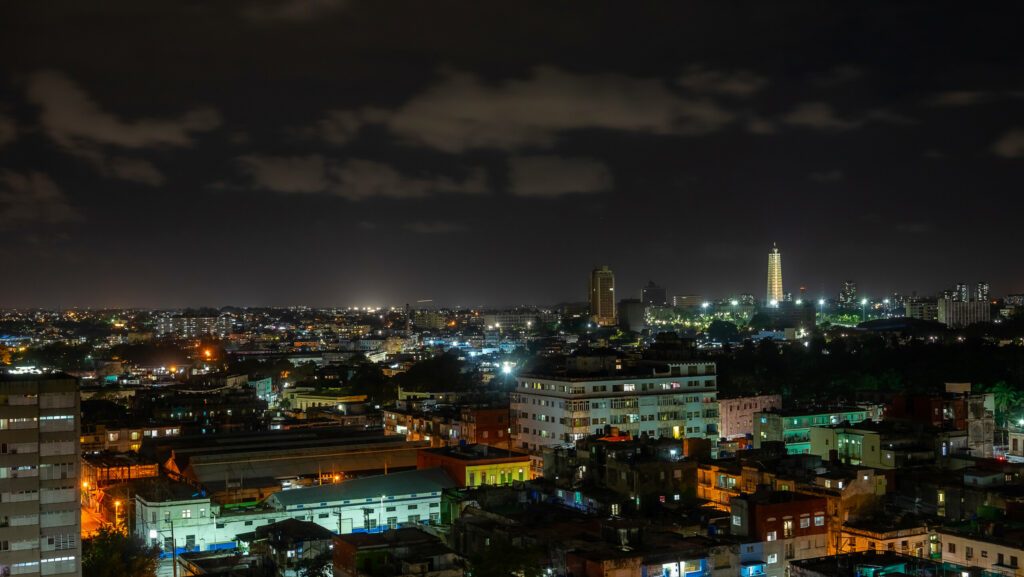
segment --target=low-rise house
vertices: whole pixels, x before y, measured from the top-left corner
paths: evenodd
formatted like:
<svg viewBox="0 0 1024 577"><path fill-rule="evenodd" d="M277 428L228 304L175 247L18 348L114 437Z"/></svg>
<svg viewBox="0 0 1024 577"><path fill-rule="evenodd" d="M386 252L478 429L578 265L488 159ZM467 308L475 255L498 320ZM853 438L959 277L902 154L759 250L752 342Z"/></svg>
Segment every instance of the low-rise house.
<svg viewBox="0 0 1024 577"><path fill-rule="evenodd" d="M243 549L250 553L272 559L276 568L278 577L304 577L300 572L300 567L305 563L315 563L321 560L328 565L331 563L333 532L313 522L287 518L282 521L259 527L254 531L238 535L237 538Z"/></svg>
<svg viewBox="0 0 1024 577"><path fill-rule="evenodd" d="M441 542L439 538L417 528L401 528L396 530L375 534L355 534L339 535L334 538L333 557L334 577L463 577L465 561Z"/></svg>

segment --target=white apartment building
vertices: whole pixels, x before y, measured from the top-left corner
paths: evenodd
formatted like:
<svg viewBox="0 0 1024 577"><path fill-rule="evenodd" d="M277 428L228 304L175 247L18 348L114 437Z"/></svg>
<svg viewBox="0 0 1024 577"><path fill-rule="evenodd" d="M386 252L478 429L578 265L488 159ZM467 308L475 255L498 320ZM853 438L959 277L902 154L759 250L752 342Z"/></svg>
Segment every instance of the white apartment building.
<svg viewBox="0 0 1024 577"><path fill-rule="evenodd" d="M932 535L930 551L933 555L941 550L942 561L972 567L978 567L985 571L1010 577L1021 577L1024 573L1024 543L1011 537L1000 537L962 534L955 531L939 528Z"/></svg>
<svg viewBox="0 0 1024 577"><path fill-rule="evenodd" d="M516 391L511 394L514 439L517 447L537 452L545 446L570 445L589 435L603 433L608 425L638 437L645 432L648 436L680 438L704 438L717 442L719 435L716 370L714 362L701 361L697 362L672 363L609 371L591 376L561 376L534 374L523 374L518 377Z"/></svg>
<svg viewBox="0 0 1024 577"><path fill-rule="evenodd" d="M0 575L81 575L79 481L78 477L80 412L77 380L68 375L56 374L0 375Z"/></svg>
<svg viewBox="0 0 1024 577"><path fill-rule="evenodd" d="M231 316L223 314L215 317L204 317L177 315L159 317L156 322L156 335L161 336L172 336L178 338L198 338L211 335L221 337L225 337L232 332L233 320Z"/></svg>
<svg viewBox="0 0 1024 577"><path fill-rule="evenodd" d="M288 490L273 494L259 507L234 510L211 501L210 497L203 495L184 485L155 485L136 494L135 534L149 544L159 546L168 557L175 548L178 554L188 551L204 551L235 547L237 535L254 531L256 527L274 523L289 518L314 522L335 533L378 532L386 528L422 524L437 524L440 519L441 494L444 489L458 486L442 469L422 469L349 480L340 483Z"/></svg>

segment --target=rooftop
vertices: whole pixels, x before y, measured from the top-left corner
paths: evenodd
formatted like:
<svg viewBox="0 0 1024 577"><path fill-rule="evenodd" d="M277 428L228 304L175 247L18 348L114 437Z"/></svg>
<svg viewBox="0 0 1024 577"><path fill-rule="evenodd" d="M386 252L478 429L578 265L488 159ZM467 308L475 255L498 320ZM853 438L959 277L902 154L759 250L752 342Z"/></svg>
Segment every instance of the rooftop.
<svg viewBox="0 0 1024 577"><path fill-rule="evenodd" d="M796 559L789 561L791 568L798 570L800 575L815 574L842 577L876 577L884 575L896 575L927 576L947 574L946 569L954 565L948 563L944 566L942 562L880 550L850 553L805 559Z"/></svg>
<svg viewBox="0 0 1024 577"><path fill-rule="evenodd" d="M313 522L288 518L282 521L255 528L253 532L238 535L238 540L251 542L259 540L267 540L273 543L290 543L321 540L330 540L334 537L334 533L318 524Z"/></svg>
<svg viewBox="0 0 1024 577"><path fill-rule="evenodd" d="M417 528L406 527L379 533L355 533L335 535L334 540L349 544L359 549L386 547L436 543L438 538Z"/></svg>
<svg viewBox="0 0 1024 577"><path fill-rule="evenodd" d="M440 492L458 485L443 470L436 468L400 472L387 475L379 475L354 479L334 484L288 490L275 493L270 499L275 500L285 507L329 502L377 499L382 497Z"/></svg>
<svg viewBox="0 0 1024 577"><path fill-rule="evenodd" d="M468 444L445 447L425 449L420 449L421 452L433 454L466 461L484 461L505 460L510 459L520 461L529 459L529 455L515 451L498 448L482 444Z"/></svg>
<svg viewBox="0 0 1024 577"><path fill-rule="evenodd" d="M867 409L855 406L840 406L814 407L795 407L776 409L761 411L761 413L772 414L777 414L786 417L821 415L829 415L838 413L857 412L866 412Z"/></svg>

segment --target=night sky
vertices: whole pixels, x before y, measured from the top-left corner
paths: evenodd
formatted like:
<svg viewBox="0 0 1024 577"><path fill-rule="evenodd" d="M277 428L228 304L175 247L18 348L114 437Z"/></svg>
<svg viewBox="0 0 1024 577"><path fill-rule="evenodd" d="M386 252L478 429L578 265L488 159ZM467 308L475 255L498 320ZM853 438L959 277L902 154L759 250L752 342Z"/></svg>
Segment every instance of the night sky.
<svg viewBox="0 0 1024 577"><path fill-rule="evenodd" d="M589 269L604 263L615 269L620 296L636 296L648 278L665 285L671 294L765 294L766 255L774 241L783 253L784 288L834 296L844 278L856 279L869 297L891 291L932 293L962 281L988 280L995 295L1024 291L1022 220L1024 204L1024 51L1018 14L964 3L955 11L937 3L737 2L659 3L293 0L286 2L6 2L0 12L0 306L398 305L423 299L457 306L584 301Z"/></svg>

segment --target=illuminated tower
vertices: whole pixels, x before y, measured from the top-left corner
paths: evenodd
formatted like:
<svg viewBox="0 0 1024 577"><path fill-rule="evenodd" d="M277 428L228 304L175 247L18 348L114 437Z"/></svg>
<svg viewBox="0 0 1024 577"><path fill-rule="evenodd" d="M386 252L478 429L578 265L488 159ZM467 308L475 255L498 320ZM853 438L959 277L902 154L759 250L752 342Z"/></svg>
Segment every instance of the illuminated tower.
<svg viewBox="0 0 1024 577"><path fill-rule="evenodd" d="M768 257L768 264L767 287L766 302L769 303L773 301L777 303L783 301L783 289L782 274L781 255L777 247L773 242L773 248Z"/></svg>
<svg viewBox="0 0 1024 577"><path fill-rule="evenodd" d="M615 288L614 274L606 265L592 271L590 279L590 306L591 318L598 326L613 326L617 324Z"/></svg>

